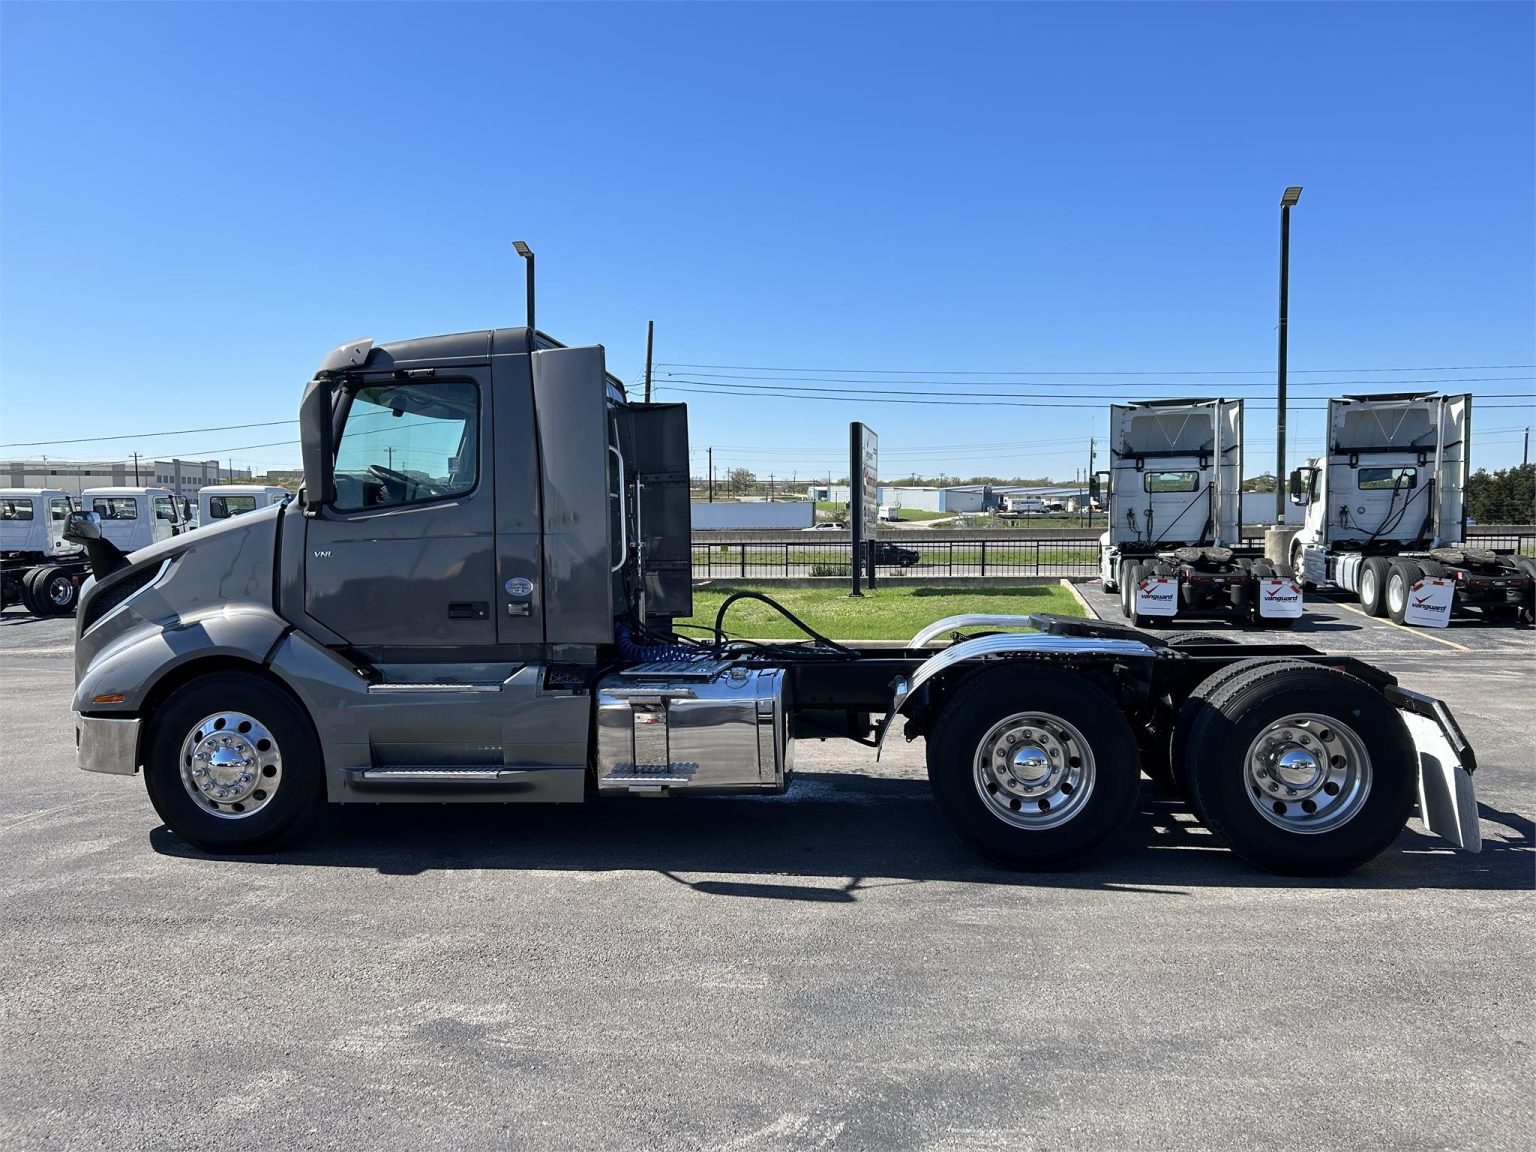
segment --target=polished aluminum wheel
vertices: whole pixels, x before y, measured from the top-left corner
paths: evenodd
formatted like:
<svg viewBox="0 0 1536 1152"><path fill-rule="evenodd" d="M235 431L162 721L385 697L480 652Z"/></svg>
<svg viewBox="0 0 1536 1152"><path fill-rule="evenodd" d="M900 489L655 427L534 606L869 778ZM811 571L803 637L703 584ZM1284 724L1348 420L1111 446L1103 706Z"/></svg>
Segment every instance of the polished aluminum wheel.
<svg viewBox="0 0 1536 1152"><path fill-rule="evenodd" d="M1024 711L1001 720L988 731L979 744L974 761L974 785L991 812L1009 824L1028 830L1046 830L1069 822L1085 807L1094 787L1096 772L1092 750L1080 731L1054 714Z"/></svg>
<svg viewBox="0 0 1536 1152"><path fill-rule="evenodd" d="M75 602L76 589L72 579L66 574L61 573L52 577L42 590L42 595L57 611L65 611Z"/></svg>
<svg viewBox="0 0 1536 1152"><path fill-rule="evenodd" d="M1357 816L1371 794L1372 765L1362 740L1352 729L1330 717L1307 713L1288 715L1270 725L1252 741L1245 759L1246 782L1250 802L1268 822L1288 832L1308 834L1332 831Z"/></svg>
<svg viewBox="0 0 1536 1152"><path fill-rule="evenodd" d="M282 762L277 742L269 730L254 718L240 712L219 712L204 718L189 732L180 749L181 780L188 793L207 811L223 819L244 819L263 809L281 784Z"/></svg>

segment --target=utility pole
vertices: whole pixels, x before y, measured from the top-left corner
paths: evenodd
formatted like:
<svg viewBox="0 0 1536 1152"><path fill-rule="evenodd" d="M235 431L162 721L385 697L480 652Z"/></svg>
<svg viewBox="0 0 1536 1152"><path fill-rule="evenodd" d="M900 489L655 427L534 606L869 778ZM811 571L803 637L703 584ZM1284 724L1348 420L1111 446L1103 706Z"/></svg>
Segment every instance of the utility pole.
<svg viewBox="0 0 1536 1152"><path fill-rule="evenodd" d="M712 446L707 449L708 455L708 471L709 475L708 486L708 502L714 503L714 479L713 450Z"/></svg>
<svg viewBox="0 0 1536 1152"><path fill-rule="evenodd" d="M139 457L139 453L135 452L132 455L134 467L134 486L138 487L140 482Z"/></svg>
<svg viewBox="0 0 1536 1152"><path fill-rule="evenodd" d="M775 496L775 476L771 471L770 475L769 490L769 501L772 502Z"/></svg>
<svg viewBox="0 0 1536 1152"><path fill-rule="evenodd" d="M1277 456L1275 502L1275 522L1278 528L1285 524L1285 480L1287 413L1286 404L1288 340L1288 292L1289 224L1290 210L1299 200L1302 189L1299 185L1285 188L1281 203L1281 239L1277 382Z"/></svg>
<svg viewBox="0 0 1536 1152"><path fill-rule="evenodd" d="M387 456L387 466L393 471L393 446L386 446Z"/></svg>
<svg viewBox="0 0 1536 1152"><path fill-rule="evenodd" d="M1529 464L1529 439L1530 427L1524 428L1524 441L1522 461L1522 466Z"/></svg>
<svg viewBox="0 0 1536 1152"><path fill-rule="evenodd" d="M647 321L647 337L644 388L644 403L651 404L652 390L653 349L654 321Z"/></svg>

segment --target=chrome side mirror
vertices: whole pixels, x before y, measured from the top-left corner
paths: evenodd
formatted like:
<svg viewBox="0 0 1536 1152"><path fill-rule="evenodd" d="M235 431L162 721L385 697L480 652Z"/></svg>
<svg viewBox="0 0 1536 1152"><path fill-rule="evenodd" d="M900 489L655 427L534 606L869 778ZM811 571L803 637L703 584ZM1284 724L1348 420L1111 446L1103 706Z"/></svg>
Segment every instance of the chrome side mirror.
<svg viewBox="0 0 1536 1152"><path fill-rule="evenodd" d="M71 511L67 518L63 533L65 539L74 542L83 543L102 539L101 518L97 513L86 511Z"/></svg>

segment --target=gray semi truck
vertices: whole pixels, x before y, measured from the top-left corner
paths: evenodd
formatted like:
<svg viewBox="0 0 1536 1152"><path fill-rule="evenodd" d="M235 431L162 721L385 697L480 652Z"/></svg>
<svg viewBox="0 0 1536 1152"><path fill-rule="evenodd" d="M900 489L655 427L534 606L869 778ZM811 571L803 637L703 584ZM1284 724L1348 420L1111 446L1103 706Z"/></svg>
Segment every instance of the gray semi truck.
<svg viewBox="0 0 1536 1152"><path fill-rule="evenodd" d="M635 796L784 792L792 783L796 735L839 733L879 747L894 729L924 741L935 802L961 839L1008 867L1061 867L1097 851L1133 814L1143 770L1181 790L1217 838L1257 865L1288 873L1334 873L1366 862L1394 842L1417 802L1430 828L1465 849L1479 847L1472 751L1445 706L1366 664L1300 646L1170 642L1127 626L1056 617L964 616L937 621L899 650L857 650L805 629L804 642L760 644L729 637L730 597L699 635L677 625L692 612L686 407L632 402L596 347L566 347L526 327L337 348L319 365L299 407L305 482L299 497L124 556L105 545L91 513L74 514L69 531L89 547L94 574L78 610L74 707L79 767L91 772L144 774L152 805L175 833L210 852L264 852L294 837L326 803L464 802L573 804Z"/></svg>

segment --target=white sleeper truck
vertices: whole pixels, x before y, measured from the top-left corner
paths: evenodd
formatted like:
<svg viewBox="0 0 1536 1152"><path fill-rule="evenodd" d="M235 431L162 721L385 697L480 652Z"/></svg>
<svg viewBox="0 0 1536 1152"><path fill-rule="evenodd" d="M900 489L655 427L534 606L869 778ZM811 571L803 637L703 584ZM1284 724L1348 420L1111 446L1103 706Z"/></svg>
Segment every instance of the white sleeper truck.
<svg viewBox="0 0 1536 1152"><path fill-rule="evenodd" d="M760 593L734 592L693 640L676 625L693 614L686 406L636 403L606 368L602 347L565 347L528 326L339 347L320 362L299 406L305 483L299 497L122 555L104 547L96 513L73 513L70 531L90 547L94 580L83 593L77 621L74 707L79 767L92 773L143 774L156 811L175 834L210 852L266 852L293 838L329 803L629 804L636 797L782 793L792 786L796 734L924 738L934 801L961 839L1003 867L1060 868L1097 851L1135 812L1142 771L1175 779L1217 839L1259 866L1290 873L1331 873L1361 865L1394 843L1417 803L1431 829L1472 851L1480 845L1471 749L1446 707L1371 665L1293 644L1172 643L1122 624L1055 617L968 615L935 621L898 649L858 649L805 628L801 643L755 643L728 635L730 608Z"/></svg>
<svg viewBox="0 0 1536 1152"><path fill-rule="evenodd" d="M1104 589L1119 592L1122 614L1143 628L1195 613L1218 613L1266 628L1289 629L1302 614L1302 590L1287 566L1270 564L1260 549L1241 546L1241 504L1243 412L1242 400L1197 399L1156 401L1110 407L1110 471L1092 478L1093 497L1108 499L1108 529L1101 537L1100 575Z"/></svg>
<svg viewBox="0 0 1536 1152"><path fill-rule="evenodd" d="M1469 472L1470 395L1441 395L1432 392L1338 398L1328 402L1327 453L1290 474L1290 499L1305 508L1304 526L1291 545L1292 565L1308 585L1335 587L1358 595L1363 611L1404 624L1446 628L1453 613L1470 609L1492 618L1530 623L1536 579L1536 559L1466 544L1465 486Z"/></svg>
<svg viewBox="0 0 1536 1152"><path fill-rule="evenodd" d="M82 546L64 537L69 515L76 507L68 493L55 489L18 489L0 489L0 609L17 603L36 616L66 614L75 607L79 588L89 572Z"/></svg>

